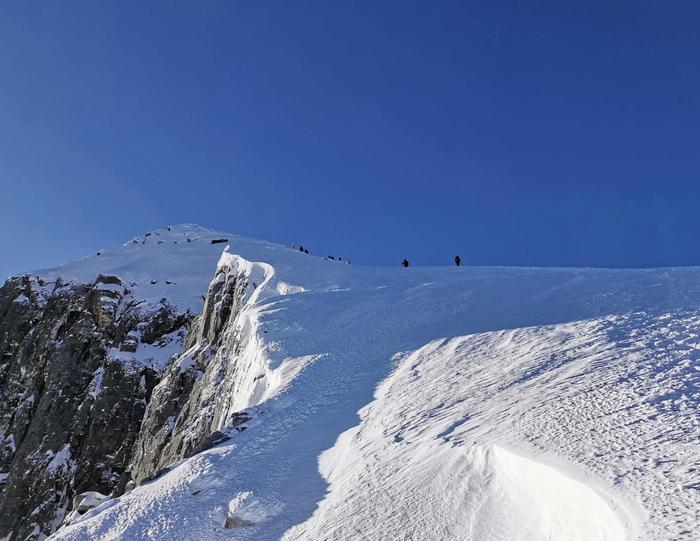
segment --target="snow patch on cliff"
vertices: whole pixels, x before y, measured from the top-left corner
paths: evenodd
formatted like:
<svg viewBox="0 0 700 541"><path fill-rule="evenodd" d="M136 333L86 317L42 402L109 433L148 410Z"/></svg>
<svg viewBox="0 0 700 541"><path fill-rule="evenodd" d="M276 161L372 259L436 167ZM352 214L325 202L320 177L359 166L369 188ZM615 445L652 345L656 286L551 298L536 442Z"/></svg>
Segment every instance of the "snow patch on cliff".
<svg viewBox="0 0 700 541"><path fill-rule="evenodd" d="M65 444L58 452L53 455L50 461L47 465L47 469L49 473L54 474L60 469L66 469L70 467L71 457L70 448L70 444Z"/></svg>
<svg viewBox="0 0 700 541"><path fill-rule="evenodd" d="M104 367L100 367L94 372L92 381L90 382L88 394L94 398L100 394L102 390L102 385L104 374Z"/></svg>
<svg viewBox="0 0 700 541"><path fill-rule="evenodd" d="M167 366L172 358L180 354L186 333L185 327L164 335L157 341L152 344L141 342L139 337L136 350L132 352L128 351L124 351L117 347L112 347L108 348L107 353L108 358L120 362L130 371L138 371L145 366L161 371Z"/></svg>

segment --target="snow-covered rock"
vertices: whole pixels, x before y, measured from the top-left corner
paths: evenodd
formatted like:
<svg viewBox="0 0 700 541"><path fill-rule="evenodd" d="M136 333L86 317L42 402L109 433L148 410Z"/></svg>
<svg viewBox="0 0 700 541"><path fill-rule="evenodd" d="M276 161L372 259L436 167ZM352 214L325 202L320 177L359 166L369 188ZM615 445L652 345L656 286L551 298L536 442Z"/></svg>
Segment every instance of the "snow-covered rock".
<svg viewBox="0 0 700 541"><path fill-rule="evenodd" d="M221 234L193 226L176 226L135 239L125 245L64 266L9 279L0 290L0 469L4 473L0 490L0 538L12 532L13 538L36 538L54 531L71 508L72 494L87 490L121 494L129 480L129 467L147 401L170 357L180 352L188 326L200 308L204 293L221 250L209 241Z"/></svg>
<svg viewBox="0 0 700 541"><path fill-rule="evenodd" d="M95 491L88 491L78 494L73 500L73 507L77 512L82 514L94 508L99 505L109 497Z"/></svg>
<svg viewBox="0 0 700 541"><path fill-rule="evenodd" d="M270 369L264 351L264 346L258 335L258 321L251 308L274 273L271 266L263 263L255 263L225 252L218 263L215 276L209 287L202 314L192 328L185 350L171 365L161 381L155 388L144 418L132 471L133 480L140 482L154 475L172 463L202 449L213 433L221 441L228 436L221 430L230 429L243 430L242 424L251 418L241 411L256 402L269 380L263 381L266 370Z"/></svg>

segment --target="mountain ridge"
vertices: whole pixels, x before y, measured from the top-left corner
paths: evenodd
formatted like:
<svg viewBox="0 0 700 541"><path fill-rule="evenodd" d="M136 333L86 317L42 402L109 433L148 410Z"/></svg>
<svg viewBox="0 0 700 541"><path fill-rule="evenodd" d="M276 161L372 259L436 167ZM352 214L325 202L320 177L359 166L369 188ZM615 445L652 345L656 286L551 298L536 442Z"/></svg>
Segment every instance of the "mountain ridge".
<svg viewBox="0 0 700 541"><path fill-rule="evenodd" d="M80 278L104 270L66 303L78 306L95 349L74 404L93 412L92 401L104 395L103 375L133 357L139 370L153 370L151 383L134 386L143 411L137 429L129 428L132 452L113 486L112 498L94 501L96 508L71 513L70 493L101 488L75 482L69 457L49 469L42 458L36 469L54 483L57 471L67 491L42 522L21 531L38 537L54 530L54 539L145 538L154 535L177 539L342 539L407 535L406 528L422 539L512 539L515 534L541 540L555 532L558 539L692 539L699 502L693 466L698 449L698 343L694 325L700 311L700 272L694 268L635 270L482 267L390 269L348 265L303 254L283 246L189 225L161 229L81 261L90 271L75 270L80 261L19 279L58 279L59 271ZM141 300L147 314L189 314L175 330L157 324L160 362L143 363L145 321L130 320L123 306L129 296ZM15 303L20 287L0 297L0 305L29 312L44 310L31 287L24 285L28 302ZM15 419L32 382L16 375L19 393L1 419ZM48 328L69 319L71 308L61 309L43 325ZM11 350L9 367L30 357ZM647 444L665 432L672 435L669 443ZM561 497L533 500L532 494L553 492ZM43 340L47 358L55 359L50 340ZM7 368L2 364L0 383L7 392ZM53 441L51 461L66 444ZM597 514L582 513L586 505L600 506ZM665 455L674 454L675 467L665 467ZM374 508L361 503L367 499L383 503ZM441 494L435 480L451 489ZM476 494L492 503L480 506ZM580 521L561 520L580 513ZM164 305L162 291L173 296Z"/></svg>

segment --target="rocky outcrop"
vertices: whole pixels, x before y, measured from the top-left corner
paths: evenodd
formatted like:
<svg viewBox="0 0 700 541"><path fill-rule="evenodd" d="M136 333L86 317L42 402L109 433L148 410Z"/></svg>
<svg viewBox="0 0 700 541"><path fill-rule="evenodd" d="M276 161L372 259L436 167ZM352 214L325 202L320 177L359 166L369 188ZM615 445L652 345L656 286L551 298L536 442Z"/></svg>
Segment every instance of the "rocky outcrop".
<svg viewBox="0 0 700 541"><path fill-rule="evenodd" d="M272 268L224 252L209 287L201 316L178 312L165 298L158 302L140 300L129 288L136 288L118 276L100 273L91 283L48 281L29 275L11 278L0 289L0 540L39 539L76 520L90 507L86 502L117 495L154 476L174 462L215 446L243 429L250 416L245 410L260 397L265 383L259 379L267 366L257 332L257 321L246 308L254 303L273 273Z"/></svg>
<svg viewBox="0 0 700 541"><path fill-rule="evenodd" d="M266 265L248 262L225 252L208 290L203 311L191 327L183 353L170 364L148 404L138 441L132 471L134 482L139 483L156 475L170 464L225 440L229 430L242 430L250 415L242 411L255 391L255 381L264 363L252 320L244 308L253 300L264 283L272 274L272 269Z"/></svg>
<svg viewBox="0 0 700 541"><path fill-rule="evenodd" d="M117 276L99 275L93 283L82 284L57 282L47 283L32 275L10 278L0 289L0 539L37 539L54 531L71 508L74 496L88 490L108 494L117 494L123 491L127 481L139 430L151 393L160 379L159 367L150 361L160 348L180 340L192 318L189 313L178 313L166 300L148 306L132 296L128 286ZM139 354L143 349L151 352L149 356Z"/></svg>

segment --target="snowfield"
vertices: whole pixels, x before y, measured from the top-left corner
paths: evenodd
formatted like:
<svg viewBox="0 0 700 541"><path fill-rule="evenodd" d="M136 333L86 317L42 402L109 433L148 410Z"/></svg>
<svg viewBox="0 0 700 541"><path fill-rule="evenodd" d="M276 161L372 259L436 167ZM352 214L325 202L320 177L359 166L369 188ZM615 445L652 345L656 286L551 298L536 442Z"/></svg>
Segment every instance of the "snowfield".
<svg viewBox="0 0 700 541"><path fill-rule="evenodd" d="M230 403L252 415L242 432L232 431L233 439L172 466L169 472L117 498L108 499L50 537L57 540L276 540L463 540L467 541L698 540L700 525L700 268L635 270L500 268L371 268L329 261L282 246L187 225L171 227L40 276L92 280L100 273L113 273L132 284L133 294L154 303L165 297L173 304L197 312L217 265L247 269L250 283L242 320L251 340L231 362L247 363ZM227 244L210 244L213 238L228 238ZM186 354L170 362L187 363Z"/></svg>

